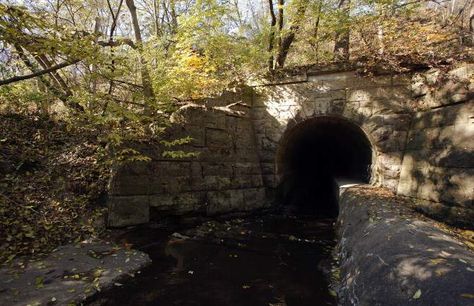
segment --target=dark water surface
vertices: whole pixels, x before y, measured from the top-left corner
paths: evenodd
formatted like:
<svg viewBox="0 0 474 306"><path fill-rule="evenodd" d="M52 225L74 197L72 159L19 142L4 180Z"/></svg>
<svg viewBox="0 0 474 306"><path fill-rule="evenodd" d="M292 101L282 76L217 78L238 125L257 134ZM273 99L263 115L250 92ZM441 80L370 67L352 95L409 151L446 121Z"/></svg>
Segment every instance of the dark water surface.
<svg viewBox="0 0 474 306"><path fill-rule="evenodd" d="M331 253L335 245L332 219L318 219L308 216L288 216L269 214L265 215L231 219L226 221L208 221L196 226L171 230L169 226L135 229L117 237L120 242L132 243L137 248L149 254L153 263L134 277L107 291L101 293L88 305L191 305L216 306L305 305L335 305L336 301L328 289L329 275L333 262Z"/></svg>

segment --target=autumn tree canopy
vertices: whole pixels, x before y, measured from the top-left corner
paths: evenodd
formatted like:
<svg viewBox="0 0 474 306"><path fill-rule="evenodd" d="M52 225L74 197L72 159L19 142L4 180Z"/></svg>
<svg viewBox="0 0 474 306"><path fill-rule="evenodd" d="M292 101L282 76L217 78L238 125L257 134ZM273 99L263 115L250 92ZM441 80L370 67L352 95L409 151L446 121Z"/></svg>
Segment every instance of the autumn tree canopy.
<svg viewBox="0 0 474 306"><path fill-rule="evenodd" d="M265 1L243 0L184 0L52 0L36 1L7 0L0 5L1 82L0 98L4 107L24 107L34 102L41 108L51 108L58 100L74 111L111 116L123 116L123 112L147 110L151 112L164 109L178 102L212 95L244 83L250 78L285 67L336 62L349 62L368 69L375 66L385 66L391 69L401 69L416 65L434 65L468 55L472 44L473 26L473 0L458 1L342 0L277 0Z"/></svg>

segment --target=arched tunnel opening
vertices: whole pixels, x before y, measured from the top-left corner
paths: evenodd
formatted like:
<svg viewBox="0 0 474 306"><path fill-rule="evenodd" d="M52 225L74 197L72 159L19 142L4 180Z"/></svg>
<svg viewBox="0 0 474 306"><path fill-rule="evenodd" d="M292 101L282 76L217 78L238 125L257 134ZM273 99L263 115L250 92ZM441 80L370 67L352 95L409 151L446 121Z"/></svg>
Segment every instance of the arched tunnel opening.
<svg viewBox="0 0 474 306"><path fill-rule="evenodd" d="M316 117L300 123L288 131L283 138L277 160L280 182L277 192L277 201L287 212L316 215L322 217L334 218L338 216L339 185L345 183L366 183L370 181L372 158L372 148L370 142L363 131L355 124L345 119L336 117Z"/></svg>

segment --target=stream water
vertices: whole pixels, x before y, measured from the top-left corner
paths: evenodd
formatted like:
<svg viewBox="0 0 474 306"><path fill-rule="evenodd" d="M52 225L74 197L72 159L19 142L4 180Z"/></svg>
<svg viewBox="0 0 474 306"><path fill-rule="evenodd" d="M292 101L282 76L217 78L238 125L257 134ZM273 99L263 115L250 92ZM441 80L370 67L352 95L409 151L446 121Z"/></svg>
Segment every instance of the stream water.
<svg viewBox="0 0 474 306"><path fill-rule="evenodd" d="M266 305L271 306L335 305L336 301L329 287L329 279L333 265L332 254L335 243L333 219L320 219L310 216L287 216L279 214L261 214L251 216L215 221L208 221L192 225L175 225L166 224L134 229L124 233L116 238L120 243L132 243L133 247L148 253L152 260L152 264L130 279L109 290L101 292L89 305L159 305L248 306Z"/></svg>

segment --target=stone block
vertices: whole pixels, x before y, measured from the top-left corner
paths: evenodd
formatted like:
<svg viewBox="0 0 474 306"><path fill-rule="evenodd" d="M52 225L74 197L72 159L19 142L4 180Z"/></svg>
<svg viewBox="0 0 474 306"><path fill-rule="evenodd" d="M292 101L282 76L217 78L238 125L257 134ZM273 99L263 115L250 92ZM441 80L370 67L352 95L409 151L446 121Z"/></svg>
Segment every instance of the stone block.
<svg viewBox="0 0 474 306"><path fill-rule="evenodd" d="M396 179L384 178L382 184L382 186L389 189L394 192L396 193L399 181L400 180Z"/></svg>
<svg viewBox="0 0 474 306"><path fill-rule="evenodd" d="M448 72L448 75L462 81L469 81L474 74L474 64L469 64L465 63L460 67L453 69Z"/></svg>
<svg viewBox="0 0 474 306"><path fill-rule="evenodd" d="M253 131L248 131L246 132L241 132L237 133L232 137L234 138L233 145L236 148L243 148L241 147L250 148L254 148L255 146L255 140L253 136Z"/></svg>
<svg viewBox="0 0 474 306"><path fill-rule="evenodd" d="M277 179L276 175L268 174L270 175L263 175L263 184L265 187L276 188L277 186Z"/></svg>
<svg viewBox="0 0 474 306"><path fill-rule="evenodd" d="M457 169L450 169L435 167L430 167L419 170L424 175L418 180L416 197L436 202L452 203L457 205L466 206L471 205L474 194L474 172L472 169L460 171Z"/></svg>
<svg viewBox="0 0 474 306"><path fill-rule="evenodd" d="M113 196L108 199L108 207L109 211L108 220L108 226L113 227L121 227L133 225L141 224L149 222L149 196Z"/></svg>
<svg viewBox="0 0 474 306"><path fill-rule="evenodd" d="M261 163L262 174L275 174L276 172L276 167L275 163Z"/></svg>
<svg viewBox="0 0 474 306"><path fill-rule="evenodd" d="M247 175L257 175L261 174L261 168L260 163L243 163L237 162L232 165L233 169L233 174L234 176Z"/></svg>
<svg viewBox="0 0 474 306"><path fill-rule="evenodd" d="M347 91L347 101L350 102L368 101L379 100L385 100L389 101L392 97L392 87L374 87L376 88L355 89L351 89Z"/></svg>
<svg viewBox="0 0 474 306"><path fill-rule="evenodd" d="M195 147L204 147L205 145L205 131L204 127L200 126L192 125L188 125L190 126L186 126L185 132L188 136L192 138L191 142L190 144ZM185 137L187 136L182 136Z"/></svg>
<svg viewBox="0 0 474 306"><path fill-rule="evenodd" d="M190 190L193 179L191 176L180 176L176 177L150 177L150 184L149 193L154 194L165 193L176 194L181 192Z"/></svg>
<svg viewBox="0 0 474 306"><path fill-rule="evenodd" d="M412 79L412 81L410 85L411 95L414 98L420 97L426 95L430 90L429 86L426 83L426 81L423 75L424 74L415 74Z"/></svg>
<svg viewBox="0 0 474 306"><path fill-rule="evenodd" d="M206 190L217 190L231 188L232 184L232 177L230 176L227 177L218 175L214 175L212 176L205 176L201 179L193 180L191 184L190 185L190 189L193 190L203 191Z"/></svg>
<svg viewBox="0 0 474 306"><path fill-rule="evenodd" d="M455 203L468 208L474 208L472 205L474 197L474 169L467 169L459 170L461 169L438 168L435 172L439 174L438 180L441 181L441 188L437 190L441 193L439 198L441 202Z"/></svg>
<svg viewBox="0 0 474 306"><path fill-rule="evenodd" d="M265 137L266 138L262 138L261 143L261 147L263 150L267 150L276 151L277 147L278 147L278 143L275 142Z"/></svg>
<svg viewBox="0 0 474 306"><path fill-rule="evenodd" d="M347 83L346 87L352 89L358 89L375 87L388 86L392 85L392 77L389 75L382 75L369 77L365 77L354 75L348 77L346 81Z"/></svg>
<svg viewBox="0 0 474 306"><path fill-rule="evenodd" d="M232 138L228 132L223 130L206 128L205 132L206 138L206 146L210 147L231 148L232 148L233 144Z"/></svg>
<svg viewBox="0 0 474 306"><path fill-rule="evenodd" d="M362 114L365 112L361 109L360 104L359 102L347 102L344 107L343 116L344 117L357 123L362 123L366 117Z"/></svg>
<svg viewBox="0 0 474 306"><path fill-rule="evenodd" d="M392 153L379 153L376 159L377 166L379 164L379 169L384 177L391 178L398 178L400 174L400 171L402 163L401 152L394 152Z"/></svg>
<svg viewBox="0 0 474 306"><path fill-rule="evenodd" d="M474 149L464 149L450 146L443 148L428 148L417 150L412 151L408 151L409 153L415 160L420 161L426 160L430 162L431 165L439 167L448 168L460 168L459 171L463 171L462 168L474 168Z"/></svg>
<svg viewBox="0 0 474 306"><path fill-rule="evenodd" d="M196 162L191 162L190 168L191 170L191 177L194 179L198 179L203 177L203 168L202 164L204 163Z"/></svg>
<svg viewBox="0 0 474 306"><path fill-rule="evenodd" d="M472 118L474 115L474 103L464 103L466 104L451 105L436 109L420 112L416 114L413 120L413 130L419 130L425 128L445 126L454 125L462 125L471 123Z"/></svg>
<svg viewBox="0 0 474 306"><path fill-rule="evenodd" d="M467 101L474 98L474 93L468 91L468 84L453 80L448 80L438 87L436 89L434 92L435 101L439 103L438 106Z"/></svg>
<svg viewBox="0 0 474 306"><path fill-rule="evenodd" d="M397 189L397 194L401 195L406 196L414 197L416 194L418 182L417 174L417 165L416 161L412 155L409 152L404 155L401 168L401 172L399 182Z"/></svg>
<svg viewBox="0 0 474 306"><path fill-rule="evenodd" d="M250 189L244 189L243 192L245 206L244 208L248 210L264 207L265 205L266 200L265 193L265 189L263 188L254 188Z"/></svg>
<svg viewBox="0 0 474 306"><path fill-rule="evenodd" d="M174 213L179 215L189 213L197 213L203 210L206 204L206 192L185 192L175 195L164 194L154 195L150 196L150 207L152 207L159 211L165 211Z"/></svg>
<svg viewBox="0 0 474 306"><path fill-rule="evenodd" d="M344 110L345 102L346 102L345 99L331 99L328 112L333 115L342 115Z"/></svg>
<svg viewBox="0 0 474 306"><path fill-rule="evenodd" d="M172 177L185 176L191 176L191 162L187 161L184 161L177 159L170 161L161 161L154 163L154 169L153 176L162 176L168 178Z"/></svg>
<svg viewBox="0 0 474 306"><path fill-rule="evenodd" d="M409 74L397 74L392 76L392 85L401 85L408 86L411 82L411 75Z"/></svg>
<svg viewBox="0 0 474 306"><path fill-rule="evenodd" d="M214 109L208 111L206 111L204 119L204 127L214 129L225 129L226 127L226 114L222 111Z"/></svg>
<svg viewBox="0 0 474 306"><path fill-rule="evenodd" d="M263 182L262 177L261 175L241 175L232 178L232 188L244 188L259 187L263 186Z"/></svg>
<svg viewBox="0 0 474 306"><path fill-rule="evenodd" d="M471 124L460 124L460 125L429 128L417 131L412 131L408 138L407 149L413 150L427 148L458 148L462 150L469 150L474 149L474 143L472 140L474 136L474 126Z"/></svg>
<svg viewBox="0 0 474 306"><path fill-rule="evenodd" d="M173 207L175 204L174 197L175 199L176 195L170 194L154 194L149 196L149 203L150 207L157 208L161 210L167 210Z"/></svg>
<svg viewBox="0 0 474 306"><path fill-rule="evenodd" d="M116 175L112 177L109 187L109 195L145 195L149 194L150 188L150 176L144 175L129 175L124 174L120 175Z"/></svg>
<svg viewBox="0 0 474 306"><path fill-rule="evenodd" d="M206 211L208 215L212 215L222 213L234 211L245 208L244 196L242 189L232 190L212 191L208 192L207 195L208 203Z"/></svg>
<svg viewBox="0 0 474 306"><path fill-rule="evenodd" d="M232 164L227 162L207 162L201 164L202 166L202 170L203 176L224 176L231 177L233 173Z"/></svg>
<svg viewBox="0 0 474 306"><path fill-rule="evenodd" d="M404 131L395 131L387 127L383 126L370 133L375 146L382 152L393 152L402 151L405 146L405 142L408 132Z"/></svg>

